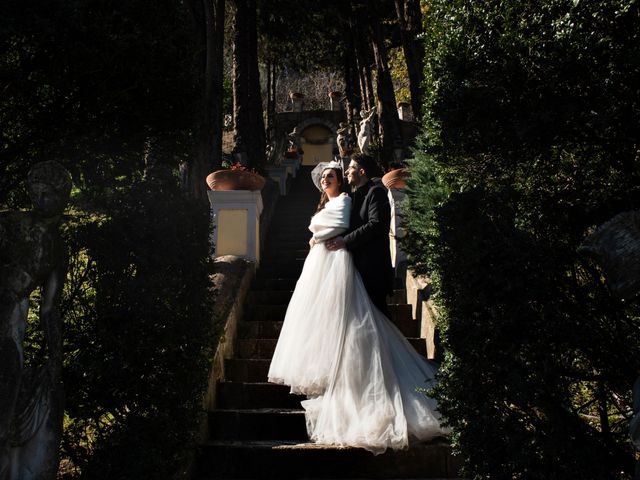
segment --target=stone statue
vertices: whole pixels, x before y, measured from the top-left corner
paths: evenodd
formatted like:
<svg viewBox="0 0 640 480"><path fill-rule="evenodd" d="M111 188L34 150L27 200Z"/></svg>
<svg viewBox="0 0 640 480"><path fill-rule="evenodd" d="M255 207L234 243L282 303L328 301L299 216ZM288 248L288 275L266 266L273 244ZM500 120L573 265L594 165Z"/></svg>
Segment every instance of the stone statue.
<svg viewBox="0 0 640 480"><path fill-rule="evenodd" d="M618 214L597 228L578 248L578 253L594 258L602 267L606 275L609 288L613 295L629 300L636 296L640 293L640 211L631 211Z"/></svg>
<svg viewBox="0 0 640 480"><path fill-rule="evenodd" d="M62 431L63 409L63 392L61 380L62 358L61 320L59 305L68 259L65 246L59 234L59 227L64 209L68 201L71 188L71 176L58 162L46 161L35 165L28 174L28 191L33 204L33 211L19 212L0 212L0 480L55 479L58 467L58 449ZM23 345L31 292L41 288L39 320L45 343L40 361L25 367Z"/></svg>
<svg viewBox="0 0 640 480"><path fill-rule="evenodd" d="M640 451L640 377L635 380L633 391L633 409L634 415L630 424L629 431L631 440L636 451Z"/></svg>
<svg viewBox="0 0 640 480"><path fill-rule="evenodd" d="M361 152L367 155L371 153L369 148L371 143L372 131L372 121L376 108L374 105L369 111L364 110L360 112L361 119L358 133L357 138L359 148Z"/></svg>
<svg viewBox="0 0 640 480"><path fill-rule="evenodd" d="M274 160L275 152L275 145L272 143L267 143L265 146L265 157L267 161L268 164L272 164Z"/></svg>
<svg viewBox="0 0 640 480"><path fill-rule="evenodd" d="M337 136L336 140L340 155L344 157L348 155L348 150L352 147L349 132L349 125L343 122L339 124L339 127L336 132Z"/></svg>
<svg viewBox="0 0 640 480"><path fill-rule="evenodd" d="M297 127L294 127L293 131L288 134L289 144L289 151L297 151L297 153L302 154L303 152L301 145L301 139L300 134L297 129Z"/></svg>
<svg viewBox="0 0 640 480"><path fill-rule="evenodd" d="M244 166L249 166L249 158L246 146L243 139L241 134L234 133L234 146L231 153L234 161L234 163L238 163Z"/></svg>
<svg viewBox="0 0 640 480"><path fill-rule="evenodd" d="M617 215L597 228L592 234L587 237L577 250L581 254L595 259L602 268L605 274L610 292L615 296L630 301L637 300L640 293L640 211L628 211ZM631 441L636 451L640 451L640 378L638 376L633 387L633 409L634 415L629 426L629 433ZM636 462L635 480L640 480L640 462Z"/></svg>

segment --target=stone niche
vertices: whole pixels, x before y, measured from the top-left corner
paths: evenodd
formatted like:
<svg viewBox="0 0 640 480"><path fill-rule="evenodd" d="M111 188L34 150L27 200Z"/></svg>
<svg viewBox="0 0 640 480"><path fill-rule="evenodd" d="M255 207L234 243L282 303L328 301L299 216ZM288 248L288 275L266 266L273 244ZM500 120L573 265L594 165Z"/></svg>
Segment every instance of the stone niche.
<svg viewBox="0 0 640 480"><path fill-rule="evenodd" d="M302 165L316 165L321 162L328 162L333 160L333 154L335 143L334 133L326 126L319 124L314 124L306 127L301 133L301 141L303 152L303 156Z"/></svg>

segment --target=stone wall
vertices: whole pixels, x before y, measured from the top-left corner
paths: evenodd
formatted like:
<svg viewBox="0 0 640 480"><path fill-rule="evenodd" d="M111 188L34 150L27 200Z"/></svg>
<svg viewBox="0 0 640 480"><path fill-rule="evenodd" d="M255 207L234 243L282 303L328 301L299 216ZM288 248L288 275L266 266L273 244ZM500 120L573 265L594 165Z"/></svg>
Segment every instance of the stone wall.
<svg viewBox="0 0 640 480"><path fill-rule="evenodd" d="M422 276L417 276L409 269L406 274L406 282L407 302L412 305L412 312L413 318L420 322L420 336L425 338L427 343L427 355L429 359L441 361L443 353L439 340L437 328L437 311L433 302L430 297L431 291L431 282L429 278Z"/></svg>

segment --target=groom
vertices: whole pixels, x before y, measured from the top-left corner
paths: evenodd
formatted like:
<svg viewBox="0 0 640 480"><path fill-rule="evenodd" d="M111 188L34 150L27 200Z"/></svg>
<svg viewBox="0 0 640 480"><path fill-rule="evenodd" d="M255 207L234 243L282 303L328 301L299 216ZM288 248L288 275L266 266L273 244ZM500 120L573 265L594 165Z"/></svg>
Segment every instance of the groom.
<svg viewBox="0 0 640 480"><path fill-rule="evenodd" d="M358 153L353 155L345 173L348 182L352 189L352 207L349 230L343 237L339 236L327 241L325 245L330 251L345 248L352 252L355 265L361 276L365 287L373 303L388 317L390 316L386 301L386 295L392 293L393 271L391 263L389 240L390 216L390 207L386 190L384 186L374 183L371 179L375 174L377 167L374 158Z"/></svg>

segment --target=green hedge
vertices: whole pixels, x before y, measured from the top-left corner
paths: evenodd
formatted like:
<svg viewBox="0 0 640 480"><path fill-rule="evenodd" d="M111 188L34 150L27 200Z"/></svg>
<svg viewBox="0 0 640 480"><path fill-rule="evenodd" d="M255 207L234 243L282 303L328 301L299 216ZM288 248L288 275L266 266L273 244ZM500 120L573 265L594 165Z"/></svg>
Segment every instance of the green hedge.
<svg viewBox="0 0 640 480"><path fill-rule="evenodd" d="M427 2L425 134L413 160L407 211L409 235L404 245L416 270L433 276L447 355L438 392L442 410L455 430L454 443L465 460L466 476L478 478L577 478L584 479L629 478L634 459L626 434L630 409L630 389L640 370L638 307L611 299L598 267L576 255L576 248L593 228L624 210L637 209L640 204L638 156L640 113L640 26L638 4L632 1L471 2L435 0Z"/></svg>
<svg viewBox="0 0 640 480"><path fill-rule="evenodd" d="M185 198L176 185L142 181L118 197L105 215L70 225L68 235L74 253L65 300L65 389L67 393L67 420L63 450L80 471L82 479L170 478L180 469L193 446L203 414L202 400L212 355L214 328L209 283L208 209L202 204Z"/></svg>

